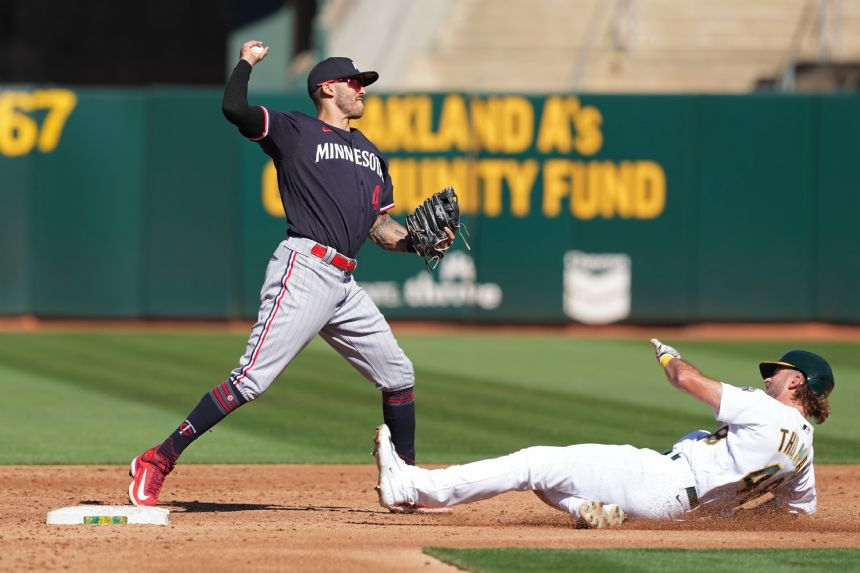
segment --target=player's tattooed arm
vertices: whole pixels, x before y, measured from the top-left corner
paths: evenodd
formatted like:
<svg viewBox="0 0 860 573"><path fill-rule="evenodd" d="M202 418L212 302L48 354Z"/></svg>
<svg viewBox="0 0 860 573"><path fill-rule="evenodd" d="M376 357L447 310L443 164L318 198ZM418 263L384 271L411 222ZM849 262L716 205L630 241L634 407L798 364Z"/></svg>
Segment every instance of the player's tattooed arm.
<svg viewBox="0 0 860 573"><path fill-rule="evenodd" d="M386 250L401 252L409 252L408 246L407 231L405 227L398 223L387 213L382 213L378 217L369 231L368 236L370 240L378 246Z"/></svg>

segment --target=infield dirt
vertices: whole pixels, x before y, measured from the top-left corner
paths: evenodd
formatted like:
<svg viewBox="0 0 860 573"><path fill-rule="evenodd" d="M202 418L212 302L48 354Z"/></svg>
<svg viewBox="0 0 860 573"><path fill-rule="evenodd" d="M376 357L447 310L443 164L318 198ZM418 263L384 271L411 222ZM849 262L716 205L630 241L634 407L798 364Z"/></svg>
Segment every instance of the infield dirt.
<svg viewBox="0 0 860 573"><path fill-rule="evenodd" d="M421 547L551 547L558 548L649 547L666 548L813 547L817 548L860 547L860 465L816 465L819 499L819 514L810 518L707 520L679 523L631 520L614 530L576 530L567 516L544 505L531 493L511 493L483 502L455 507L451 513L426 515L392 515L378 506L373 487L377 478L375 465L243 465L239 466L179 465L166 482L160 505L171 510L169 526L90 525L46 526L46 512L62 506L82 504L127 504L127 466L0 466L0 547L0 570L38 570L235 571L239 569L279 571L453 571L457 570L421 553Z"/></svg>

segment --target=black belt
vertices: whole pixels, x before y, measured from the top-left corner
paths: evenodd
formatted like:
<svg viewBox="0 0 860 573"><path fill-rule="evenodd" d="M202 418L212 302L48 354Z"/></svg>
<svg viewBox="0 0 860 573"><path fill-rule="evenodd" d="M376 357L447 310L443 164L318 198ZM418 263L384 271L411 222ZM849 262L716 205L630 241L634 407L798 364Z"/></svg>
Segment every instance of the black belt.
<svg viewBox="0 0 860 573"><path fill-rule="evenodd" d="M698 497L696 488L693 486L685 488L686 493L689 501L690 509L694 509L700 505L699 499Z"/></svg>
<svg viewBox="0 0 860 573"><path fill-rule="evenodd" d="M700 505L700 503L697 492L696 487L691 486L685 488L685 490L689 503L691 511ZM680 452L670 456L670 459L674 461L681 460L683 457ZM665 456L671 453L671 451L664 453Z"/></svg>

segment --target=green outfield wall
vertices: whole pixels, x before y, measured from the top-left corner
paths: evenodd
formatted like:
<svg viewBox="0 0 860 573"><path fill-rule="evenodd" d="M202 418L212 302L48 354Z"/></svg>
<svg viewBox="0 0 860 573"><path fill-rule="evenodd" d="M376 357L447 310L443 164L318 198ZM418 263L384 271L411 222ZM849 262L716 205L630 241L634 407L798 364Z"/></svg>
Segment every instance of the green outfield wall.
<svg viewBox="0 0 860 573"><path fill-rule="evenodd" d="M432 192L451 184L458 190L471 250L461 240L432 275L417 257L383 252L369 243L360 251L356 277L391 319L446 319L484 322L681 323L704 321L806 321L859 322L860 241L854 220L860 207L860 184L855 159L860 149L860 95L637 96L553 94L542 96L447 93L374 95L367 97L365 117L357 124L389 158L397 204L392 214L399 219ZM265 264L287 229L271 165L256 144L244 140L220 113L221 89L80 90L0 87L0 316L155 318L249 318L255 316ZM251 93L250 101L276 108L313 112L304 94Z"/></svg>

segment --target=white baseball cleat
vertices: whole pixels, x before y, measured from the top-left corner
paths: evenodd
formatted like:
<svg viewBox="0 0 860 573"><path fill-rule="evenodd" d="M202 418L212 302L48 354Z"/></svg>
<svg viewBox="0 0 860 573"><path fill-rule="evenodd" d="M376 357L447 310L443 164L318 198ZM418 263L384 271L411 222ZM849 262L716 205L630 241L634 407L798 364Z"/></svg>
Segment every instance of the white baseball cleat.
<svg viewBox="0 0 860 573"><path fill-rule="evenodd" d="M591 500L583 503L579 508L579 518L576 525L586 528L605 528L608 524L608 519L600 502Z"/></svg>
<svg viewBox="0 0 860 573"><path fill-rule="evenodd" d="M375 446L373 454L376 460L379 473L379 479L376 488L381 506L397 513L406 513L400 507L404 506L406 501L397 497L400 489L397 485L400 473L404 468L405 464L397 454L393 445L389 428L384 424L378 427L374 440Z"/></svg>
<svg viewBox="0 0 860 573"><path fill-rule="evenodd" d="M577 521L577 526L585 528L600 528L615 527L621 525L626 518L624 511L618 505L614 504L605 505L598 501L591 500L583 503L579 509L579 517Z"/></svg>

